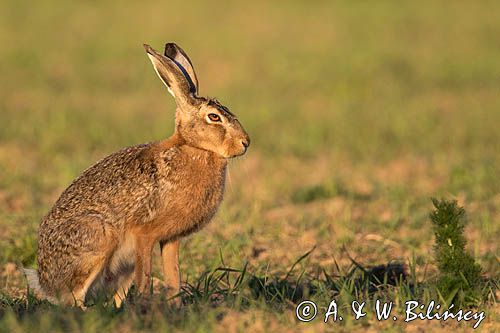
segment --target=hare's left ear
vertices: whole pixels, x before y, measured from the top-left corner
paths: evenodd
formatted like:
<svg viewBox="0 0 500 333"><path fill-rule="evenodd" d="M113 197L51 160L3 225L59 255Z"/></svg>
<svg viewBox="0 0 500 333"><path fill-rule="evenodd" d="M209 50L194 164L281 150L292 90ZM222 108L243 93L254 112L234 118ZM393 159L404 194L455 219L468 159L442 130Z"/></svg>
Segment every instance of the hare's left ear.
<svg viewBox="0 0 500 333"><path fill-rule="evenodd" d="M199 89L199 85L197 77L193 67L192 63L187 55L179 46L174 43L166 43L165 48L164 55L174 60L177 64L181 66L188 75L188 77L191 81L191 83L195 89L195 93L198 93Z"/></svg>
<svg viewBox="0 0 500 333"><path fill-rule="evenodd" d="M177 62L169 57L160 54L154 50L151 46L144 44L147 54L151 61L156 72L160 78L167 87L169 91L175 99L177 105L181 107L187 105L196 105L197 100L196 95L196 88L185 69Z"/></svg>

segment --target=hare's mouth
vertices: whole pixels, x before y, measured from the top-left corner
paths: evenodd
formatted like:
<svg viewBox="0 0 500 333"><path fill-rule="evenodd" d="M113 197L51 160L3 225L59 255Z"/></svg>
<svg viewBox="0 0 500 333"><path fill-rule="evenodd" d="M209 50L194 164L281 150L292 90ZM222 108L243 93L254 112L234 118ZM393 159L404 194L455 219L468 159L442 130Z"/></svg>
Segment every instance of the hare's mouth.
<svg viewBox="0 0 500 333"><path fill-rule="evenodd" d="M245 155L248 149L249 148L245 147L242 152L231 155L225 158L228 159L239 157Z"/></svg>

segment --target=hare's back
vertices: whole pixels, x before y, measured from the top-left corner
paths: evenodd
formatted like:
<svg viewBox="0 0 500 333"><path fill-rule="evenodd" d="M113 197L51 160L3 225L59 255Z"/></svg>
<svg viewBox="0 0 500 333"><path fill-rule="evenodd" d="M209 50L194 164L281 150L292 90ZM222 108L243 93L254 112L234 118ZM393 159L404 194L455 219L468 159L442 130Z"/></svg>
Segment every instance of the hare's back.
<svg viewBox="0 0 500 333"><path fill-rule="evenodd" d="M157 188L155 181L157 177L157 166L150 152L151 144L143 144L123 149L106 157L84 171L61 195L43 222L71 220L77 220L81 217L93 216L108 223L113 224L119 223L129 215L137 211L149 196L153 195Z"/></svg>

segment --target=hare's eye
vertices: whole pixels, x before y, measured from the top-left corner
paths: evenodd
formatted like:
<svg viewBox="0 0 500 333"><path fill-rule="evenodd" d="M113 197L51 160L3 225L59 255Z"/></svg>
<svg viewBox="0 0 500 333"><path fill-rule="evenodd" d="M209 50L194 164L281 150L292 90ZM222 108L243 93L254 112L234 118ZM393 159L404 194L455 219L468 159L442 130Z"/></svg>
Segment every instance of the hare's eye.
<svg viewBox="0 0 500 333"><path fill-rule="evenodd" d="M209 115L208 113L208 117L211 121L216 122L220 122L221 120L220 116L214 113L210 113Z"/></svg>

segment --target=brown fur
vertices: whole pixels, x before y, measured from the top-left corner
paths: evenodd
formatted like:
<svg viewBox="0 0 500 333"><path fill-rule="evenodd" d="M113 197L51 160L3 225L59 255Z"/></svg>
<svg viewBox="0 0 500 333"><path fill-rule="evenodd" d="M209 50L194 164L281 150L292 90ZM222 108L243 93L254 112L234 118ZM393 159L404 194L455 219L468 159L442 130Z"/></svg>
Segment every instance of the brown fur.
<svg viewBox="0 0 500 333"><path fill-rule="evenodd" d="M83 172L62 194L40 225L38 247L38 272L27 270L28 281L37 294L55 302L82 306L89 291L95 296L103 289L115 293L115 304L120 306L133 280L141 293L146 291L151 274L151 253L155 244L161 243L165 280L171 295L177 293L180 287L178 264L179 238L195 232L211 220L222 200L226 174L227 158L244 154L249 144L248 136L234 115L216 101L196 96L197 79L188 76L195 75L190 61L185 54L177 45L169 43L164 56L160 55L149 46L145 46L157 73L175 97L177 104L175 133L169 138L162 141L125 148L103 159ZM221 122L210 122L206 116L212 112L220 116Z"/></svg>

